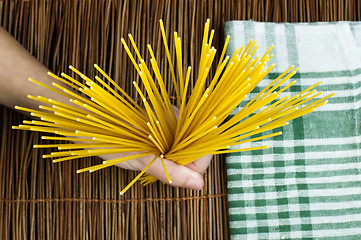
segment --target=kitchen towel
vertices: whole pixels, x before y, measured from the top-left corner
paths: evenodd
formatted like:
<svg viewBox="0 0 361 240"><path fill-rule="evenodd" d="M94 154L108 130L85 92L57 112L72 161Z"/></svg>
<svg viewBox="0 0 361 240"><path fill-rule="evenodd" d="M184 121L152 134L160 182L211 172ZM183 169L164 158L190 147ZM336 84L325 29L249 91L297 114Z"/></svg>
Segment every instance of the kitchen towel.
<svg viewBox="0 0 361 240"><path fill-rule="evenodd" d="M253 97L281 73L293 64L300 69L286 84L293 80L298 82L280 97L293 95L320 81L324 82L315 89L324 92L324 96L335 91L336 95L329 99L329 103L304 116L291 121L290 125L273 130L275 132L282 131L283 135L241 145L242 148L268 145L268 149L230 154L226 156L227 164L229 211L231 239L361 239L361 59L361 23L353 22L307 23L266 23L250 21L231 21L225 23L225 35L231 36L227 52L230 57L234 50L252 39L256 39L259 46L257 53L261 55L274 43L273 58L269 64L278 64L248 97L248 100ZM241 146L234 146L235 150Z"/></svg>

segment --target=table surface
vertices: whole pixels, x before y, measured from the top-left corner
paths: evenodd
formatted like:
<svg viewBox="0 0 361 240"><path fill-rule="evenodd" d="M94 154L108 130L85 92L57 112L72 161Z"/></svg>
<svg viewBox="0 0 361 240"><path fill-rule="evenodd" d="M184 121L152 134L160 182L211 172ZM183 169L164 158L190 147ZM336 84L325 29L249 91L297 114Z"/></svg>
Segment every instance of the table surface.
<svg viewBox="0 0 361 240"><path fill-rule="evenodd" d="M205 175L205 188L199 192L176 188L159 183L144 187L137 184L123 196L119 196L119 190L135 177L136 173L113 167L93 174L76 174L74 170L100 160L95 158L59 164L53 164L39 157L47 150L33 150L32 145L40 142L41 134L19 131L13 131L10 126L20 124L27 117L0 105L0 239L46 238L57 239L101 239L229 239L226 176L224 156L215 157ZM150 43L155 51L156 56L164 56L164 50L161 46L158 20L163 18L168 34L177 31L182 40L183 58L184 66L190 65L197 70L203 26L208 16L215 31L214 45L216 49L221 50L223 41L223 23L228 20L250 20L277 22L304 22L350 20L356 21L361 19L361 4L356 0L334 1L330 0L256 1L245 0L209 1L85 1L78 0L64 1L24 1L10 0L0 2L0 25L6 29L41 62L55 73L68 72L67 68L70 63L89 76L94 76L95 72L92 64L97 63L126 91L134 98L139 98L131 83L138 77L120 44L120 38L132 33L143 55L148 59L146 52L146 44ZM167 90L174 96L170 74L164 57L157 57L167 84ZM197 74L191 74L191 85L193 85Z"/></svg>

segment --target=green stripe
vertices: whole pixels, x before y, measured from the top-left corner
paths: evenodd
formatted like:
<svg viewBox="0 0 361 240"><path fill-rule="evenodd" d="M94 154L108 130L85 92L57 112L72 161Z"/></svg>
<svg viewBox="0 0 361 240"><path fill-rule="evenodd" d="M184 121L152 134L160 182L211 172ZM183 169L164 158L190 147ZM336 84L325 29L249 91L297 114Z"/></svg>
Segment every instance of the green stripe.
<svg viewBox="0 0 361 240"><path fill-rule="evenodd" d="M296 40L298 39L296 37L294 25L286 25L286 42L288 53L288 61L297 66L299 65L298 52ZM305 135L304 130L305 132L303 117L300 117L293 120L291 125L293 128L294 135L294 139L305 139ZM306 173L301 169L305 169L305 161L301 161L303 162L298 166L298 171L299 171L296 175L296 183L298 178L306 178ZM302 217L301 220L301 226L306 229L310 231L312 230L312 225L309 221L305 221ZM298 197L298 201L301 205L301 202L305 203L309 203L310 201L307 195L302 198ZM301 87L296 84L290 87L290 91L302 91ZM308 190L307 184L304 184L302 187L297 184L298 190ZM311 212L309 208L305 212L305 216L311 216ZM303 146L298 146L298 150L304 152L305 150ZM293 76L293 79L299 79L301 76Z"/></svg>
<svg viewBox="0 0 361 240"><path fill-rule="evenodd" d="M332 210L328 209L327 211L323 210L316 210L312 211L312 215L315 217L329 217L327 216L333 217L346 215L357 214L361 214L361 208L359 208L349 207L351 208L337 209ZM231 208L229 219L232 221L244 221L247 217L248 214L243 213L237 214L232 214L232 210ZM299 213L303 211L301 210L299 211L290 211L284 212L286 211L280 211L280 212L283 218L286 214L290 218L295 218L299 217ZM278 218L275 213L271 213L269 214L270 218L267 219L278 219ZM247 219L250 220L250 217Z"/></svg>
<svg viewBox="0 0 361 240"><path fill-rule="evenodd" d="M250 22L250 24L245 24L244 27L245 45L248 43L249 39L246 39L246 37L250 38L254 38L255 37L254 24L253 22ZM232 230L230 230L231 234L232 235L233 235L237 234L237 230L230 229ZM244 101L239 105L243 106L245 106L241 104L245 104L245 101ZM232 191L232 189L230 189L228 190Z"/></svg>
<svg viewBox="0 0 361 240"><path fill-rule="evenodd" d="M356 234L358 235L352 234L348 235L348 232L344 232L347 234L343 236L337 236L337 240L360 240L360 235ZM328 237L318 237L313 240L335 240L335 237L334 236L330 236Z"/></svg>
<svg viewBox="0 0 361 240"><path fill-rule="evenodd" d="M316 89L317 91L321 91L336 92L336 95L333 97L331 98L336 98L338 97L337 94L338 91L361 91L361 81L354 84L353 83L337 84L332 84L328 85L326 84L322 84L316 87ZM304 90L312 85L310 84L303 84L299 86L302 88L300 89ZM258 93L257 91L252 91L251 94L254 95ZM259 87L259 90L261 90L265 87ZM287 93L290 92L292 93L290 89L289 88L289 92L287 88Z"/></svg>
<svg viewBox="0 0 361 240"><path fill-rule="evenodd" d="M325 145L321 145L307 146L304 147L305 152L327 152L332 150L334 152L340 151L357 150L361 148L361 143L345 144L343 146L341 142L339 145L329 145L326 141ZM227 154L228 157L244 156L251 155L260 155L273 153L276 154L282 154L286 153L287 154L302 153L304 152L302 148L298 146L294 147L289 147L283 146L285 147L271 147L259 153L255 152L239 152ZM261 145L266 145L266 143L262 143L261 141L255 141Z"/></svg>
<svg viewBox="0 0 361 240"><path fill-rule="evenodd" d="M352 201L360 201L360 195L358 194L348 194L350 195L334 196L323 196L315 197L311 198L311 202L314 203L323 203L334 202L334 203L338 202L343 204L347 204L347 202ZM233 193L231 191L229 194L229 208L243 207L248 206L254 206L255 202L255 200L232 200L231 198ZM279 198L271 199L266 199L267 204L265 205L270 206L275 206L288 204L288 201L293 201L297 200L297 197L287 198L277 197ZM304 203L300 203L300 207L303 206ZM258 199L261 200L265 200L263 199Z"/></svg>
<svg viewBox="0 0 361 240"><path fill-rule="evenodd" d="M270 179L276 179L274 180L283 179L293 179L297 173L293 172L289 172L281 171L278 167L277 169L277 173L284 173L285 177L282 177L278 174L267 174L257 173L259 172L252 174L228 174L227 179L228 182L237 181L253 180ZM310 178L320 178L327 177L344 176L348 176L359 175L359 171L355 165L355 168L351 169L341 170L328 171L312 172L307 172L307 177ZM327 166L324 167L327 169Z"/></svg>
<svg viewBox="0 0 361 240"><path fill-rule="evenodd" d="M244 151L245 152L228 153L227 155L230 159L233 158L245 156L252 156L250 155L257 156L261 156L265 154L279 154L276 158L278 162L282 156L282 152L281 154L279 153L283 151L283 153L288 154L294 154L303 153L302 148L297 146L298 147L271 147L267 149L263 150L263 151L264 152L260 153L259 152L255 153ZM346 151L353 150L357 150L360 148L361 144L359 143L355 144L336 145L332 145L314 146L315 147L308 146L306 147L307 151L305 152L313 152L318 153L327 152L331 150ZM265 143L263 144L260 143L259 146L267 145ZM338 157L340 158L335 158L338 160L343 158L345 157ZM318 159L314 158L311 158L313 161ZM338 152L336 151L331 151L336 153ZM255 160L259 162L260 159ZM329 163L328 161L327 164Z"/></svg>
<svg viewBox="0 0 361 240"><path fill-rule="evenodd" d="M272 25L264 24L265 32L265 41L266 39L265 46L267 50L272 44L276 44L276 38L275 29L275 25ZM273 54L274 54L273 58L276 59L277 59L277 50L274 46L271 52ZM272 59L267 65L265 68L268 68L272 63ZM277 71L276 70L276 68L274 68L270 71L273 72Z"/></svg>
<svg viewBox="0 0 361 240"><path fill-rule="evenodd" d="M319 183L309 184L298 182L300 183L292 184L288 184L269 186L255 186L257 185L250 187L232 187L232 194L238 194L261 193L268 192L266 193L273 192L279 192L279 190L283 191L302 190L314 190L331 189L344 188L361 187L361 183L358 181L355 181L351 182L346 182L324 183ZM344 175L344 179L348 180L347 179L347 175ZM280 183L284 183L283 179L281 179ZM278 182L278 178L277 181L275 182Z"/></svg>
<svg viewBox="0 0 361 240"><path fill-rule="evenodd" d="M274 36L274 28L270 27L268 29L268 27L264 29L266 38L266 41L267 45L272 45L270 44L274 43L274 39L270 39L269 36L275 37ZM259 169L263 169L264 167L263 162L259 162L253 161L251 164L252 167L255 168L259 167ZM262 233L263 232L268 232L269 230L268 226L262 226L258 228L258 232ZM257 150L259 151L251 151L251 154L255 156L258 154L262 154L264 152L261 150ZM267 213L261 213L262 216L258 216L259 219L263 218L264 219L268 219L269 217ZM257 191L258 187L254 188L251 187L251 191L253 192ZM255 88L254 91L259 92L261 89L258 87ZM253 137L261 136L261 134L259 134ZM262 25L265 27L266 25L267 24ZM253 144L254 143L251 143L251 147Z"/></svg>
<svg viewBox="0 0 361 240"><path fill-rule="evenodd" d="M306 231L301 233L304 235L308 234L312 234L312 229L308 228L308 226L301 227L303 226L301 225L285 225L289 227L284 228L284 230L278 229L282 226L264 226L244 228L245 227L236 228L230 227L231 231L235 234L243 234L260 233L258 232L267 233L290 232L295 231L304 231L302 230ZM361 225L361 221L350 221L346 223L333 223L317 224L313 224L314 230L339 229L344 229L344 231L345 235L349 235L347 229L353 228L357 228ZM353 236L358 236L356 235L350 235ZM318 239L316 238L311 238L314 239ZM332 238L335 239L339 239L337 238Z"/></svg>
<svg viewBox="0 0 361 240"><path fill-rule="evenodd" d="M275 27L274 25L270 25L264 24L265 30L265 38L266 42L265 44L267 48L271 46L271 45L276 43L275 34ZM277 53L276 48L273 48L272 51L273 52L275 60L277 57Z"/></svg>
<svg viewBox="0 0 361 240"><path fill-rule="evenodd" d="M359 95L344 97L334 97L330 98L328 104L344 103L348 103L351 104L357 102L361 100L361 94L357 94Z"/></svg>
<svg viewBox="0 0 361 240"><path fill-rule="evenodd" d="M361 214L361 208L344 208L346 209L326 210L328 211L322 210L312 211L312 216L315 217L334 217L348 215L357 214ZM241 213L243 214L230 214L230 216L229 217L231 221L244 221L245 219L250 220L256 220L279 219L277 215L277 213L268 213L269 217L267 218L264 217L263 213L260 214L263 214L259 216L255 215L257 216L252 215L247 218L247 214ZM301 210L299 211L281 211L279 212L283 218L287 215L288 218L296 218L300 216L298 215L303 215L303 211ZM232 211L229 212L232 213Z"/></svg>
<svg viewBox="0 0 361 240"><path fill-rule="evenodd" d="M285 168L284 170L285 165L283 160L284 148L272 148L274 149L270 149L273 154L280 154L279 169L281 172L285 172ZM279 174L279 181L283 184L285 184L287 180L285 178L285 174ZM272 134L280 131L285 132L285 131L284 127L280 127L272 130ZM284 135L280 135L274 138L280 141L284 141ZM286 225L290 224L289 223L288 219L284 219L279 223ZM273 161L269 163L272 167L276 167L276 163ZM281 218L281 210L280 208L277 214L278 217ZM274 53L276 58L277 51L277 48L274 48ZM288 128L287 132L291 132L292 135L292 128ZM262 204L262 202L257 202L254 204L258 205ZM252 177L257 177L255 176L259 174L258 173L254 173ZM253 188L254 191L257 191L257 188ZM276 91L279 91L279 88L277 88ZM269 164L265 162L265 165ZM265 153L268 149L264 151ZM276 41L275 44L277 44ZM265 173L261 174L264 175L264 174ZM264 190L264 189L265 188L261 189Z"/></svg>
<svg viewBox="0 0 361 240"><path fill-rule="evenodd" d="M274 149L269 149L271 150L273 154L280 154L279 168L280 172L285 172L284 166L285 166L283 159L284 150L286 150L283 148L272 148ZM286 184L285 174L280 173L282 174L277 175L279 176L279 180L282 184ZM285 130L282 126L281 128L277 128L272 130L272 134L280 131L285 132ZM284 135L280 135L274 138L280 141L284 141ZM289 223L290 222L286 219L281 220L281 224L288 225ZM271 167L276 167L276 163L273 161L274 162L266 163L265 161L265 165L270 164L273 166ZM277 214L280 219L281 217L281 210L280 208ZM277 50L277 48L274 48L274 53L276 58ZM292 132L292 128L288 128L287 132ZM262 204L262 202L256 202L256 206ZM254 172L253 177L255 177L259 174ZM257 187L254 187L253 190L255 192L257 191ZM276 91L279 91L279 88L277 88ZM262 188L263 191L266 188ZM276 42L273 43L277 44ZM263 151L266 152L267 150Z"/></svg>
<svg viewBox="0 0 361 240"><path fill-rule="evenodd" d="M327 71L328 72L298 72L292 77L295 78L301 79L316 78L330 78L349 77L355 76L361 74L361 68L355 68L357 69L349 70ZM274 79L276 78L281 74L283 73L279 72L272 72L267 75L267 78ZM290 60L289 61L289 62L295 65L296 65L296 63ZM287 47L287 49L291 49L289 48Z"/></svg>
<svg viewBox="0 0 361 240"><path fill-rule="evenodd" d="M355 84L350 83L346 84L328 85L322 84L316 87L315 90L319 91L318 92L322 91L327 92L334 92L337 94L331 98L338 98L337 92L342 91L350 91L348 92L357 91L355 92L361 91L361 82L359 82ZM299 85L299 86L301 89L301 91L312 86L309 84L305 85ZM293 92L291 88L288 89L283 92L286 93L294 93L298 94L299 92L294 91ZM252 91L249 97L249 98L253 98L259 91ZM258 90L261 90L265 87L259 87ZM322 96L326 95L325 94L321 95Z"/></svg>
<svg viewBox="0 0 361 240"><path fill-rule="evenodd" d="M244 27L244 36L248 36L249 38L253 38L255 37L254 24L252 21L250 24L246 24ZM233 230L235 229L230 229L231 235L233 235L237 234L237 229ZM246 45L249 39L245 39L245 43ZM241 102L241 107L244 102L245 105L245 101L244 100L242 104ZM232 191L234 190L230 189L228 190Z"/></svg>
<svg viewBox="0 0 361 240"><path fill-rule="evenodd" d="M334 229L346 229L345 234L346 232L347 234L347 229L352 228L360 228L361 224L361 221L359 220L351 219L347 222L341 223L330 223L314 224L313 227L314 230ZM361 237L360 234L359 237Z"/></svg>
<svg viewBox="0 0 361 240"><path fill-rule="evenodd" d="M244 25L244 30L245 42L244 44L246 45L250 39L254 39L255 37L255 31L254 27L255 23L253 22L249 22L249 24ZM247 36L248 38L248 39L246 38Z"/></svg>
<svg viewBox="0 0 361 240"><path fill-rule="evenodd" d="M357 156L352 157L339 157L335 158L313 159L297 159L294 161L286 161L280 160L263 162L266 167L275 167L292 166L297 166L301 164L301 163L305 161L308 166L313 166L311 165L322 167L319 165L325 165L326 170L327 169L327 165L330 164L339 164L341 165L346 163L349 164L355 164L355 169L357 169L357 165L359 162L359 161ZM252 165L249 163L242 163L242 165L238 167L241 168L245 169L249 168L252 168ZM228 164L238 164L236 163L229 163L228 162L227 167L228 169ZM324 169L320 169L321 172Z"/></svg>

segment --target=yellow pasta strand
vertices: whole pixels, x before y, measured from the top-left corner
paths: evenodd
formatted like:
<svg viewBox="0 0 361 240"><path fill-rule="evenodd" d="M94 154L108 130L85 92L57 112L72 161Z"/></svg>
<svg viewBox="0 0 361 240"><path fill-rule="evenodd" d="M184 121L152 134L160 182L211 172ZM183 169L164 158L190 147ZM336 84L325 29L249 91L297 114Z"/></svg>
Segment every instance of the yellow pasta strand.
<svg viewBox="0 0 361 240"><path fill-rule="evenodd" d="M168 61L172 77L173 83L176 92L177 102L178 100L178 105L180 105L180 96L178 88L178 85L176 80L174 71L173 66L170 55L168 46L165 32L163 22L164 21L160 20L159 19L160 25L163 41L163 43L165 48Z"/></svg>
<svg viewBox="0 0 361 240"><path fill-rule="evenodd" d="M158 157L159 156L156 156L140 173L123 189L120 193L120 195L122 195L137 181L145 172L154 162Z"/></svg>
<svg viewBox="0 0 361 240"><path fill-rule="evenodd" d="M118 154L118 158L104 161L100 164L77 170L77 173L97 171L129 160L151 156L152 160L119 194L123 194L139 179L145 185L153 182L157 179L146 174L146 170L159 158L165 175L170 184L172 179L165 166L165 159L184 166L206 155L231 153L254 150L262 150L268 146L259 146L247 148L237 147L248 142L258 141L280 135L282 132L268 133L264 132L288 125L290 120L312 112L317 108L323 106L334 93L324 96L324 92L318 92L314 89L321 83L316 83L292 96L284 93L297 82L290 80L299 68L291 66L250 99L248 97L259 83L276 65L270 63L272 56L272 44L263 55L256 55L259 45L253 39L235 50L231 56L225 56L230 37L226 37L218 63L213 64L218 53L212 44L215 36L215 31L210 29L210 21L208 18L204 26L202 42L199 50L200 56L197 75L189 65L185 73L183 56L181 38L174 31L174 48L170 49L162 19L159 22L165 55L157 58L162 59L166 57L173 87L179 112L178 118L160 69L151 46L147 45L150 56L150 65L145 61L131 34L128 34L130 45L134 50L136 56L133 55L125 40L120 38L124 49L142 81L138 84L131 80L145 107L142 107L133 99L107 74L95 63L94 67L100 74L92 80L74 66L69 66L70 70L79 76L80 81L65 73L61 73L61 77L49 72L47 74L56 80L50 87L29 77L30 81L66 98L71 102L67 104L46 97L28 95L28 98L41 104L37 110L16 106L15 109L29 113L35 120L25 120L14 129L55 134L59 136L42 136L42 139L50 141L43 144L36 144L33 148L50 148L50 152L42 156L45 158L52 158L54 162L68 161L88 157L110 154ZM191 84L191 79L196 79L195 84Z"/></svg>

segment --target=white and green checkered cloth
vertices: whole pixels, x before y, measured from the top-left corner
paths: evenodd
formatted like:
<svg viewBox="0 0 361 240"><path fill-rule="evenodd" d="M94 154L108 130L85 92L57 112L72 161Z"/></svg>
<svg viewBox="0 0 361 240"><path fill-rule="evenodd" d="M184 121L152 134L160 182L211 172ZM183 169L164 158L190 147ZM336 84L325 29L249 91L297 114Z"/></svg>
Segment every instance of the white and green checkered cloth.
<svg viewBox="0 0 361 240"><path fill-rule="evenodd" d="M232 21L225 24L225 35L231 35L228 51L228 55L251 39L256 39L260 47L257 54L263 54L271 44L276 44L271 53L275 55L271 62L278 64L275 68L249 96L251 98L291 65L299 66L299 72L292 78L298 82L290 88L291 96L320 81L324 82L316 90L327 93L336 92L327 105L321 107L312 113L294 120L287 126L274 130L274 132L283 131L283 135L247 144L242 144L242 148L267 145L269 149L231 154L227 154L227 164L230 226L232 239L361 239L361 23L345 22L302 24L285 24L261 23L250 21Z"/></svg>

